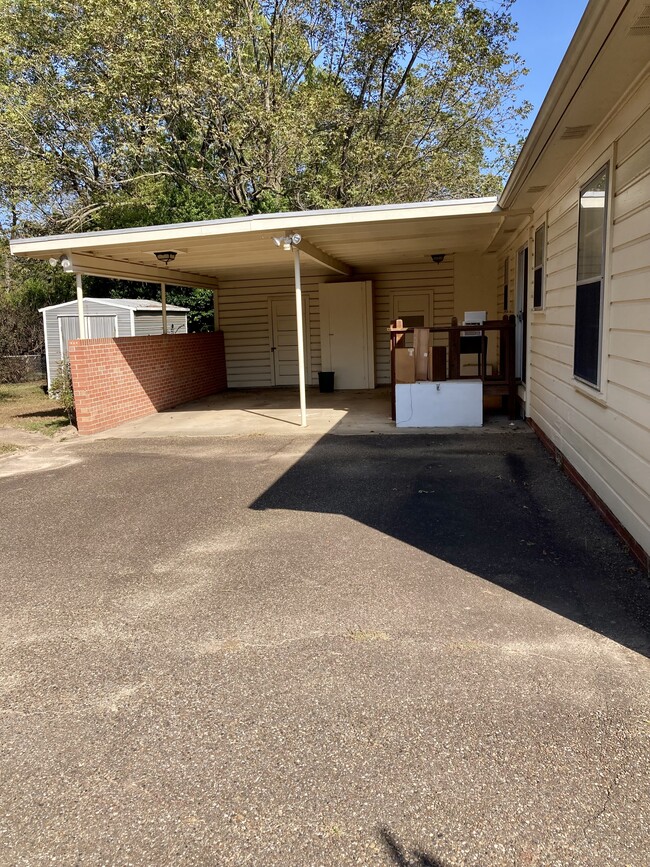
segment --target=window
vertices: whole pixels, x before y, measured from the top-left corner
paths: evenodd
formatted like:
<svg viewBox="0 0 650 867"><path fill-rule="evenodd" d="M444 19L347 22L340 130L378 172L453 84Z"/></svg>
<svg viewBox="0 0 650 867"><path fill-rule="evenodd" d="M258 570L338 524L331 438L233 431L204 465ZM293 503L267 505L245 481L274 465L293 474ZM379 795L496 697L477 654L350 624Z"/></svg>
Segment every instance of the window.
<svg viewBox="0 0 650 867"><path fill-rule="evenodd" d="M504 261L503 286L503 310L505 314L508 311L509 305L509 257L506 257Z"/></svg>
<svg viewBox="0 0 650 867"><path fill-rule="evenodd" d="M609 165L605 165L581 190L579 208L578 250L575 327L574 370L575 376L594 386L599 387L602 325L603 291L605 268L605 253L607 220Z"/></svg>
<svg viewBox="0 0 650 867"><path fill-rule="evenodd" d="M546 227L544 222L535 232L534 245L534 263L533 286L533 305L534 309L538 310L543 308L544 274L545 260Z"/></svg>

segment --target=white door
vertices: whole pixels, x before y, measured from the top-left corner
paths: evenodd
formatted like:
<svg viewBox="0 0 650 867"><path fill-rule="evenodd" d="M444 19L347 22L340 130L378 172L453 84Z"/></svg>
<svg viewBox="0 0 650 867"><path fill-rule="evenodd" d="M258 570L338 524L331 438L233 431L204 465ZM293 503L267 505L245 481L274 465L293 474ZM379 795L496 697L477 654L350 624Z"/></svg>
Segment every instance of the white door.
<svg viewBox="0 0 650 867"><path fill-rule="evenodd" d="M294 296L286 296L269 299L271 345L270 348L272 369L273 385L278 386L298 385L299 381L298 362L298 347L296 321L296 305ZM303 296L303 326L305 349L305 358L306 377L308 384L311 379L309 357L308 299Z"/></svg>
<svg viewBox="0 0 650 867"><path fill-rule="evenodd" d="M374 362L372 296L372 286L369 281L358 282L321 284L319 288L322 370L335 372L335 386L336 390L374 388Z"/></svg>
<svg viewBox="0 0 650 867"><path fill-rule="evenodd" d="M528 244L519 250L517 256L516 297L515 355L515 376L525 382L526 368L525 359L526 351L527 312L528 286Z"/></svg>

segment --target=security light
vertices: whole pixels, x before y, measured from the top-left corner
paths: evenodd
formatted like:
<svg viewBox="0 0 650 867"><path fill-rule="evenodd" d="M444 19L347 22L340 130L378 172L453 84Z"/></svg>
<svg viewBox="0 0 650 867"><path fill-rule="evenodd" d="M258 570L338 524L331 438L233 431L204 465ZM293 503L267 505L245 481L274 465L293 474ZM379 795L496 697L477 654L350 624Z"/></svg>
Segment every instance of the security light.
<svg viewBox="0 0 650 867"><path fill-rule="evenodd" d="M50 265L53 267L60 266L64 271L68 272L72 272L72 263L69 257L65 254L57 258L52 257L48 260Z"/></svg>
<svg viewBox="0 0 650 867"><path fill-rule="evenodd" d="M298 246L302 239L301 235L297 233L284 236L274 236L273 240L276 246L281 247L286 251L290 251L294 246Z"/></svg>

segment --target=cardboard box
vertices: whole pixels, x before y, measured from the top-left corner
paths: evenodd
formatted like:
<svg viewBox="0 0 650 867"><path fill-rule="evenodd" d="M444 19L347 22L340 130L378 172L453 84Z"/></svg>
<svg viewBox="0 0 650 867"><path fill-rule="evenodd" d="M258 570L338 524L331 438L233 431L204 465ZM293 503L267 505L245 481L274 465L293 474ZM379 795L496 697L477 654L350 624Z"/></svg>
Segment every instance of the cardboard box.
<svg viewBox="0 0 650 867"><path fill-rule="evenodd" d="M415 352L413 348L405 348L396 348L394 352L395 360L395 379L396 383L415 383Z"/></svg>

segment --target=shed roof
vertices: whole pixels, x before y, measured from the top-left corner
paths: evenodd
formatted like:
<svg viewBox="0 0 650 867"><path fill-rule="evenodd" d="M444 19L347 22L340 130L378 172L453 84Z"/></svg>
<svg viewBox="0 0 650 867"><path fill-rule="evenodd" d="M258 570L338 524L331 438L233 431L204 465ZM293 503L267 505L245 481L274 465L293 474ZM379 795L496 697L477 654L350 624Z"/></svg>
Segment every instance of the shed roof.
<svg viewBox="0 0 650 867"><path fill-rule="evenodd" d="M161 312L162 308L161 302L144 299L128 299L94 298L84 296L84 302L88 301L113 307L122 308L139 311ZM76 309L77 304L77 300L73 300L55 305L50 305L39 309L40 312L70 307ZM189 312L189 308L168 304L166 306L168 312Z"/></svg>

